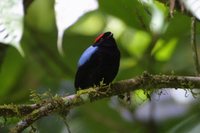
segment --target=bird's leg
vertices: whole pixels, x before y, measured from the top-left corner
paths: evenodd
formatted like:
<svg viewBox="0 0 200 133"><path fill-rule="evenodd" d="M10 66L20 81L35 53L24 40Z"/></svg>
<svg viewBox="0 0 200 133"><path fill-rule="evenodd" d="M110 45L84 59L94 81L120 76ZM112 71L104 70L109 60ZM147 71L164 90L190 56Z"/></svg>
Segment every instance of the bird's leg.
<svg viewBox="0 0 200 133"><path fill-rule="evenodd" d="M103 84L100 84L100 85L97 90L97 91L99 94L104 95L108 94L108 93L110 90L111 83L108 85L107 86L104 82Z"/></svg>

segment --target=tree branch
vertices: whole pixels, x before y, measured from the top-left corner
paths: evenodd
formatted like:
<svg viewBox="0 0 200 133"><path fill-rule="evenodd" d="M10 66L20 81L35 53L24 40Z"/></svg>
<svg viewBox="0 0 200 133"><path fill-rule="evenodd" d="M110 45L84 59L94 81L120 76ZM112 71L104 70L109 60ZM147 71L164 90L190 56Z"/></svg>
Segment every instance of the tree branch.
<svg viewBox="0 0 200 133"><path fill-rule="evenodd" d="M1 116L6 117L18 117L26 115L31 113L32 111L37 109L41 107L43 105L38 104L26 105L18 105L10 104L8 105L0 105L0 118Z"/></svg>
<svg viewBox="0 0 200 133"><path fill-rule="evenodd" d="M13 133L18 133L22 131L39 119L52 113L62 113L60 112L67 114L69 110L77 106L84 104L89 101L92 102L98 100L116 95L122 94L126 92L134 91L134 90L142 88L143 89L153 88L157 89L162 88L185 88L189 89L200 88L200 77L178 76L155 75L151 75L147 73L144 73L144 74L135 78L131 79L123 80L110 85L111 86L104 86L86 89L87 90L82 90L80 91L76 94L64 97L55 97L47 102L44 102L44 104L38 104L36 107L36 104L30 105L18 105L19 108L20 106L22 111L28 109L29 111L23 114L27 114L21 121L17 123L17 125L10 131ZM2 110L4 110L4 106L0 106L0 112L2 112L1 115L8 116L12 116L16 115L12 109L8 111L3 114ZM31 109L33 109L32 111L31 113Z"/></svg>
<svg viewBox="0 0 200 133"><path fill-rule="evenodd" d="M198 76L199 74L200 76L200 69L198 55L197 47L196 38L196 18L195 17L191 17L191 45L193 52L193 57L196 70Z"/></svg>

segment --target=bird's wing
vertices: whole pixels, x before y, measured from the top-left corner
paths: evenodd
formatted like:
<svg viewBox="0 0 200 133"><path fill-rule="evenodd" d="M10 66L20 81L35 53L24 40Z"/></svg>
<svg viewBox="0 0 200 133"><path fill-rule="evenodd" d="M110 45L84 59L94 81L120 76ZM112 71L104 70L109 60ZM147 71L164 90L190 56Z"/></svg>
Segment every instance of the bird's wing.
<svg viewBox="0 0 200 133"><path fill-rule="evenodd" d="M79 65L76 75L75 81L75 85L76 89L78 87L86 88L92 86L93 86L95 80L95 82L97 81L100 74L99 68L101 65L101 56L98 54L102 54L98 52L95 51L99 49L93 49L89 47L83 54L80 59L79 62L78 67Z"/></svg>
<svg viewBox="0 0 200 133"><path fill-rule="evenodd" d="M91 47L87 48L81 56L78 63L78 67L80 67L89 61L96 51L97 51L98 47L90 46Z"/></svg>

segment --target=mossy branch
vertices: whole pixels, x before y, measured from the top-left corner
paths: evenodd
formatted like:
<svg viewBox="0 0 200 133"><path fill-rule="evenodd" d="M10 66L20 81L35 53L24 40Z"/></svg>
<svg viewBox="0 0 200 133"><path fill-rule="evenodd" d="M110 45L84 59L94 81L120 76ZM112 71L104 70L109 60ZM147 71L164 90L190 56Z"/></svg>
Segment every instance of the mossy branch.
<svg viewBox="0 0 200 133"><path fill-rule="evenodd" d="M19 122L17 124L11 131L13 133L18 133L22 131L39 119L52 113L64 113L65 111L66 115L70 110L71 109L77 106L79 106L86 103L87 102L92 102L98 100L116 95L123 94L123 93L133 91L141 88L145 89L152 88L158 89L163 88L185 88L190 89L199 88L200 90L200 77L180 76L155 75L147 74L149 73L144 73L143 75L130 79L120 81L115 83L108 86L95 87L80 91L76 94L64 97L55 96L51 100L41 101L41 104L23 105L4 105L0 106L0 115L6 117L10 117L23 115L23 119Z"/></svg>

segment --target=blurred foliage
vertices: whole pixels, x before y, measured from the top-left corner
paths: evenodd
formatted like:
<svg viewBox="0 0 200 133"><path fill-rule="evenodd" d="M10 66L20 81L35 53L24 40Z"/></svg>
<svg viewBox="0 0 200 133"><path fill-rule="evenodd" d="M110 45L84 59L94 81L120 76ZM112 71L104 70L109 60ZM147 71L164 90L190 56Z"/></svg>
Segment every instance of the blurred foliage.
<svg viewBox="0 0 200 133"><path fill-rule="evenodd" d="M25 54L23 58L16 49L10 46L4 48L4 44L0 44L0 63L1 68L0 75L0 104L11 103L30 103L30 89L35 89L39 94L50 89L53 94L65 95L74 93L73 82L78 60L82 52L93 43L95 37L102 32L107 31L112 31L116 39L122 55L119 73L116 78L116 81L131 78L141 74L146 70L151 73L160 74L194 75L195 71L190 44L190 17L176 10L173 18L169 18L169 8L158 0L150 4L135 0L98 0L99 7L97 10L84 14L79 20L66 30L63 39L63 50L65 54L63 57L58 52L56 44L57 38L57 31L55 19L54 4L54 0L33 0L26 8L26 13L24 17L24 27L23 36L21 40L21 45ZM198 133L200 126L199 115L199 106L198 102L192 104L188 103L180 104L186 112L175 115L171 115L171 111L176 113L176 108L168 107L172 110L165 114L167 118L163 120L154 117L149 114L149 118L138 118L137 113L138 108L145 107L149 102L145 93L141 90L132 93L133 104L129 107L119 104L115 98L102 100L94 103L87 104L72 110L68 118L69 123L72 133L133 133L158 133L189 133ZM34 124L38 129L42 133L66 132L66 127L59 117L52 116L40 120ZM149 27L153 24L152 18L159 12L163 15L158 19L163 19L163 25L159 32L156 32ZM152 113L156 105L154 105L148 110L143 108L144 115ZM169 102L179 104L171 95L167 93L168 98L173 99ZM6 132L8 127L0 128L0 132ZM157 100L161 103L167 101ZM197 31L197 37L199 37L199 31ZM199 21L196 26L199 28ZM158 104L157 108L161 108Z"/></svg>

